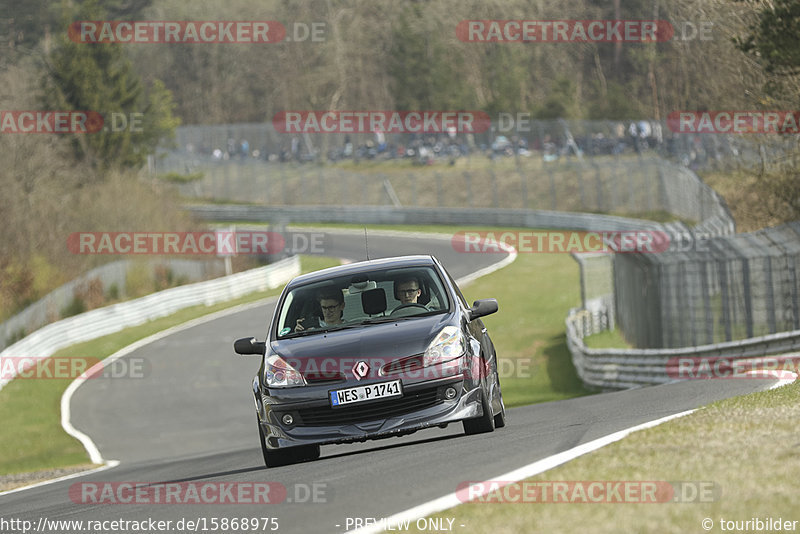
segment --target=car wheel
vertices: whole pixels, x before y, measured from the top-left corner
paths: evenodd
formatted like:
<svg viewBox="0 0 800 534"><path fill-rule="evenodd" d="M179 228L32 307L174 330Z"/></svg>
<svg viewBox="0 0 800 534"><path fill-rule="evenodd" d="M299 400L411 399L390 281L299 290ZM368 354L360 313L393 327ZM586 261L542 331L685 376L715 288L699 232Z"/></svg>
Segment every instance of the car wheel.
<svg viewBox="0 0 800 534"><path fill-rule="evenodd" d="M483 415L477 418L463 420L463 426L466 435L471 435L489 432L492 432L495 428L495 418L492 412L491 405L481 390L481 399L483 410Z"/></svg>
<svg viewBox="0 0 800 534"><path fill-rule="evenodd" d="M502 395L500 392L500 399L501 409L499 413L494 416L494 424L495 428L503 428L506 424L505 407L502 399Z"/></svg>
<svg viewBox="0 0 800 534"><path fill-rule="evenodd" d="M278 467L306 461L313 461L320 457L321 451L319 445L307 445L282 449L269 449L266 444L266 438L259 422L258 424L259 435L264 462L267 467Z"/></svg>
<svg viewBox="0 0 800 534"><path fill-rule="evenodd" d="M494 416L494 420L495 428L502 428L506 425L506 421L505 408L502 396L502 392L500 388L499 378L496 373L495 375L497 386L497 393L499 397L500 403L501 408L499 413Z"/></svg>

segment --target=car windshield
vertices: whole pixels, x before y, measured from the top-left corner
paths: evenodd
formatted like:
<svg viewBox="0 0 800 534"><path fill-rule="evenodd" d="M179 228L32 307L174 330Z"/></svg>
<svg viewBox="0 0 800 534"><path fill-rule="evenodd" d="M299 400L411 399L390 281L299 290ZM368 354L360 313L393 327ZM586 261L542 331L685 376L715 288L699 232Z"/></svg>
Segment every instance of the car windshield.
<svg viewBox="0 0 800 534"><path fill-rule="evenodd" d="M448 311L451 304L441 279L432 267L411 267L386 269L338 277L297 287L287 293L278 312L277 338L299 337L339 329L364 327L372 324L402 320L411 320Z"/></svg>

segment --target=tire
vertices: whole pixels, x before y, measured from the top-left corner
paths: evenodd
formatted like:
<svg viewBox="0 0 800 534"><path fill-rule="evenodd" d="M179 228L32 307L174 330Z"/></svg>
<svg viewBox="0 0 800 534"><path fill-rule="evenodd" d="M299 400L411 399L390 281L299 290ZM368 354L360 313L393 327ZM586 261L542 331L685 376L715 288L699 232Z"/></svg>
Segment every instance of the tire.
<svg viewBox="0 0 800 534"><path fill-rule="evenodd" d="M496 415L494 417L495 428L501 428L505 427L506 423L506 419L505 408L499 382L499 378L496 374L497 389L497 393L499 397L501 409L499 413Z"/></svg>
<svg viewBox="0 0 800 534"><path fill-rule="evenodd" d="M500 394L501 408L500 412L494 416L494 424L495 428L501 428L505 427L506 423L505 409L504 404L502 400L502 394Z"/></svg>
<svg viewBox="0 0 800 534"><path fill-rule="evenodd" d="M483 415L472 419L467 419L462 421L464 429L466 435L472 435L491 432L495 430L495 418L492 412L491 405L487 400L482 390L481 393L481 400L483 411Z"/></svg>
<svg viewBox="0 0 800 534"><path fill-rule="evenodd" d="M320 457L321 451L319 445L306 445L282 449L269 449L266 444L266 439L259 422L258 427L262 453L265 464L267 468L279 467L296 463L315 460Z"/></svg>

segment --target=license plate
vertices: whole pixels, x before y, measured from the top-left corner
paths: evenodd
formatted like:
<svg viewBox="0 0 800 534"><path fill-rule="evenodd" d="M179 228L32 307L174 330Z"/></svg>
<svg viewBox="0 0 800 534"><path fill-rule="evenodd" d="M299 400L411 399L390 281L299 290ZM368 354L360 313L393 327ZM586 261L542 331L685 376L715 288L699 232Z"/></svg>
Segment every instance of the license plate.
<svg viewBox="0 0 800 534"><path fill-rule="evenodd" d="M378 399L383 399L402 396L401 381L396 379L396 381L371 384L344 389L330 391L330 398L331 406L335 407L355 403L368 401Z"/></svg>

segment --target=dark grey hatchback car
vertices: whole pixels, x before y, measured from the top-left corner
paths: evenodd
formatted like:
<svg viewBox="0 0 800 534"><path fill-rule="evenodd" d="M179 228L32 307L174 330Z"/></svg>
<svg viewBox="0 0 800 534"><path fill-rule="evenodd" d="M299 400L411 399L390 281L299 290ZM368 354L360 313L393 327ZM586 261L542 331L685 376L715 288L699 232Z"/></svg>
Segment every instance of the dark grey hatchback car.
<svg viewBox="0 0 800 534"><path fill-rule="evenodd" d="M276 306L265 343L252 337L238 339L233 346L238 354L262 355L262 364L252 384L264 461L270 467L319 458L321 444L344 443L404 435L426 428L461 421L467 434L490 432L505 425L505 413L499 381L495 348L480 318L499 310L495 299L481 299L469 306L451 276L433 256L404 256L343 265L296 277L285 287Z"/></svg>

